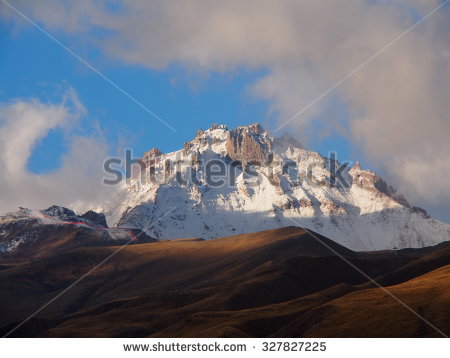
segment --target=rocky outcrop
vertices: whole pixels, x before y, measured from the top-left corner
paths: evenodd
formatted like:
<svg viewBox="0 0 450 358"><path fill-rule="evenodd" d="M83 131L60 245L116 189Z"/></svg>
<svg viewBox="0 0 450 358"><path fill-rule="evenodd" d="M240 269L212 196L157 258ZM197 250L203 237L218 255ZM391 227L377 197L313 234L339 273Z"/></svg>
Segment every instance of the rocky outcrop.
<svg viewBox="0 0 450 358"><path fill-rule="evenodd" d="M164 164L164 170L165 178L169 178L171 176L172 172L172 165L170 161L171 160L166 160Z"/></svg>
<svg viewBox="0 0 450 358"><path fill-rule="evenodd" d="M216 123L214 124L212 124L210 128L210 130L223 129L227 130L227 126L225 125L220 125Z"/></svg>
<svg viewBox="0 0 450 358"><path fill-rule="evenodd" d="M60 206L54 205L44 210L34 210L23 208L19 211L0 215L0 257L9 258L13 257L42 258L56 252L61 252L87 246L121 245L157 241L138 228L108 228L104 214L89 211L82 215L77 215L73 210Z"/></svg>
<svg viewBox="0 0 450 358"><path fill-rule="evenodd" d="M347 214L347 213L343 207L334 202L330 201L325 201L321 203L320 208L323 214L328 215L343 215Z"/></svg>
<svg viewBox="0 0 450 358"><path fill-rule="evenodd" d="M423 217L427 219L431 218L431 216L429 216L426 210L422 208L414 206L414 207L411 208L412 212L418 213L422 215Z"/></svg>
<svg viewBox="0 0 450 358"><path fill-rule="evenodd" d="M155 147L153 148L145 153L144 152L143 159L147 158L151 158L158 157L164 154L157 148Z"/></svg>
<svg viewBox="0 0 450 358"><path fill-rule="evenodd" d="M259 124L255 123L247 127L239 127L236 129L228 132L226 142L226 147L227 153L232 160L239 160L247 163L256 162L262 164L268 161L268 155L271 151L272 141L260 135L263 133L263 129Z"/></svg>
<svg viewBox="0 0 450 358"><path fill-rule="evenodd" d="M406 199L400 194L391 186L387 184L384 180L373 172L369 170L361 170L359 162L356 162L355 165L349 172L353 180L353 184L365 190L370 191L374 193L379 193L387 196L393 199L402 205L409 208L410 206Z"/></svg>
<svg viewBox="0 0 450 358"><path fill-rule="evenodd" d="M80 218L76 215L74 211L71 210L61 206L54 205L40 212L46 216L57 218L64 221L79 221Z"/></svg>
<svg viewBox="0 0 450 358"><path fill-rule="evenodd" d="M185 142L184 145L182 153L184 157L185 156L189 155L190 152L192 147L193 147L193 144L190 142Z"/></svg>
<svg viewBox="0 0 450 358"><path fill-rule="evenodd" d="M89 211L82 215L81 214L81 218L99 226L103 227L107 227L107 222L105 217L104 214L93 212L95 211Z"/></svg>
<svg viewBox="0 0 450 358"><path fill-rule="evenodd" d="M203 130L203 129L200 128L197 132L194 139L203 137L205 133Z"/></svg>
<svg viewBox="0 0 450 358"><path fill-rule="evenodd" d="M144 153L143 157L137 162L139 162L144 164L145 166L154 165L164 153L159 150L159 149L155 147L150 150Z"/></svg>
<svg viewBox="0 0 450 358"><path fill-rule="evenodd" d="M60 206L54 205L40 212L45 216L56 219L66 222L71 222L75 223L79 222L83 222L94 226L107 227L107 223L104 214L95 212L90 210L82 215L76 215L75 212L67 208Z"/></svg>

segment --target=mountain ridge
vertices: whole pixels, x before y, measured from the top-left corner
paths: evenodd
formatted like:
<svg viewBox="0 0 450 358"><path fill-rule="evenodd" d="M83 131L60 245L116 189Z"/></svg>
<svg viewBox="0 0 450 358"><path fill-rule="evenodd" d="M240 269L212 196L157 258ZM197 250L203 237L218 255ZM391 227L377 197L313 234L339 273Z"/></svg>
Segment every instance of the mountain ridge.
<svg viewBox="0 0 450 358"><path fill-rule="evenodd" d="M119 245L157 241L139 230L118 228L108 228L104 214L89 211L81 215L77 215L74 211L64 207L54 205L44 210L32 210L25 208L0 216L0 258L16 259L21 258L40 258L49 256L57 252L62 252L67 250L85 246L96 246Z"/></svg>

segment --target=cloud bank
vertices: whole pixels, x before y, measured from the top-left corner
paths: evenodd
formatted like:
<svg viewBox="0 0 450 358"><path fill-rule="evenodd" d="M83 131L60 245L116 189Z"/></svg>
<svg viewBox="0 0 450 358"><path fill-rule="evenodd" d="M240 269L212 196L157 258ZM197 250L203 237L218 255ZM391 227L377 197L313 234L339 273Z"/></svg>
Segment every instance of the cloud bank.
<svg viewBox="0 0 450 358"><path fill-rule="evenodd" d="M0 103L0 178L0 212L13 211L19 206L41 209L54 204L64 205L79 211L85 211L96 207L102 203L106 203L116 192L117 188L107 187L101 184L103 176L102 163L108 155L108 147L99 135L83 136L74 133L70 130L86 112L72 90L57 104L43 103L36 99L26 100L17 100L7 103ZM65 128L65 139L69 144L69 151L63 156L61 167L52 173L46 174L33 174L26 167L37 143L48 135L49 131L57 128Z"/></svg>
<svg viewBox="0 0 450 358"><path fill-rule="evenodd" d="M119 1L113 6L105 1L56 1L46 0L35 2L16 0L12 4L49 29L88 39L107 54L127 63L162 70L174 62L194 71L232 71L237 68L266 69L267 73L249 86L249 91L259 98L269 100L279 122L272 126L277 127L308 104L440 4L440 0L361 0L273 1L257 0L216 2L212 1ZM330 113L330 100L342 102L348 110L345 126L348 137L375 166L382 168L390 180L412 200L441 206L450 199L448 184L450 165L446 157L450 149L449 97L450 93L450 35L449 6L446 5L320 101L290 122L289 127L302 136L315 121L335 126L335 119ZM8 8L0 10L4 17L19 19Z"/></svg>

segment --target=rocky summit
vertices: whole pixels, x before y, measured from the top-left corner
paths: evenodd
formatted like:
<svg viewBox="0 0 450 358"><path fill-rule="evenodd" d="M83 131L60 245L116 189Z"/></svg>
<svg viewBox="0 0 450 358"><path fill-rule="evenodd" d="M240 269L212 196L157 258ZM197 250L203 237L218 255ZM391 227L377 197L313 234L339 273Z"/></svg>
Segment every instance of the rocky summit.
<svg viewBox="0 0 450 358"><path fill-rule="evenodd" d="M206 239L295 225L307 228L328 237L349 248L362 251L429 246L449 239L450 225L431 218L423 209L410 206L407 201L374 172L362 169L358 163L352 167L344 167L337 161L304 148L296 139L288 135L278 138L273 136L259 124L255 123L229 130L225 125L214 125L206 130L199 129L193 140L186 143L180 150L165 154L155 147L143 155L129 183L125 197L111 207L103 208L110 225L144 230L148 235L160 239L191 237Z"/></svg>

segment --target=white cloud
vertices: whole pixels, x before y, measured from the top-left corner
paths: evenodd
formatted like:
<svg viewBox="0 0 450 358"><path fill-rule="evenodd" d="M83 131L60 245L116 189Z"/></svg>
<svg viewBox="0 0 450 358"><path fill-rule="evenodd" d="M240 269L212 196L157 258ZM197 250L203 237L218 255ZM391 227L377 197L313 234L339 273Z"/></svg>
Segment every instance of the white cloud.
<svg viewBox="0 0 450 358"><path fill-rule="evenodd" d="M441 3L441 0L323 0L311 1L288 0L280 1L258 0L217 2L213 1L122 1L119 10L114 10L104 1L46 1L32 2L19 0L12 2L32 18L42 22L51 30L63 30L69 34L88 38L107 53L127 63L143 65L155 69L162 69L172 63L180 63L191 70L204 71L229 71L241 66L253 69L266 68L269 73L249 86L250 91L259 98L269 99L281 123L309 103ZM450 150L450 124L448 99L450 92L450 37L449 6L441 9L337 88L332 94L343 101L349 108L348 135L374 165L382 168L389 178L415 201L441 204L450 199L447 179L450 175L450 167L444 158ZM332 125L334 119L329 117L329 98L324 98L290 124L301 135L313 120L321 120Z"/></svg>
<svg viewBox="0 0 450 358"><path fill-rule="evenodd" d="M87 210L107 201L115 193L117 188L107 187L101 184L103 176L102 163L108 155L108 147L98 134L90 136L80 136L70 132L70 128L74 128L73 124L78 121L79 117L86 114L74 91L70 90L60 104L45 104L36 99L27 100L18 100L8 103L0 103L0 170L1 174L0 179L0 212L14 210L21 206L41 209L54 204L63 205L82 211ZM50 174L39 174L31 173L26 167L37 143L48 135L50 129L61 128L66 129L65 136L70 145L70 150L62 157L62 166Z"/></svg>

